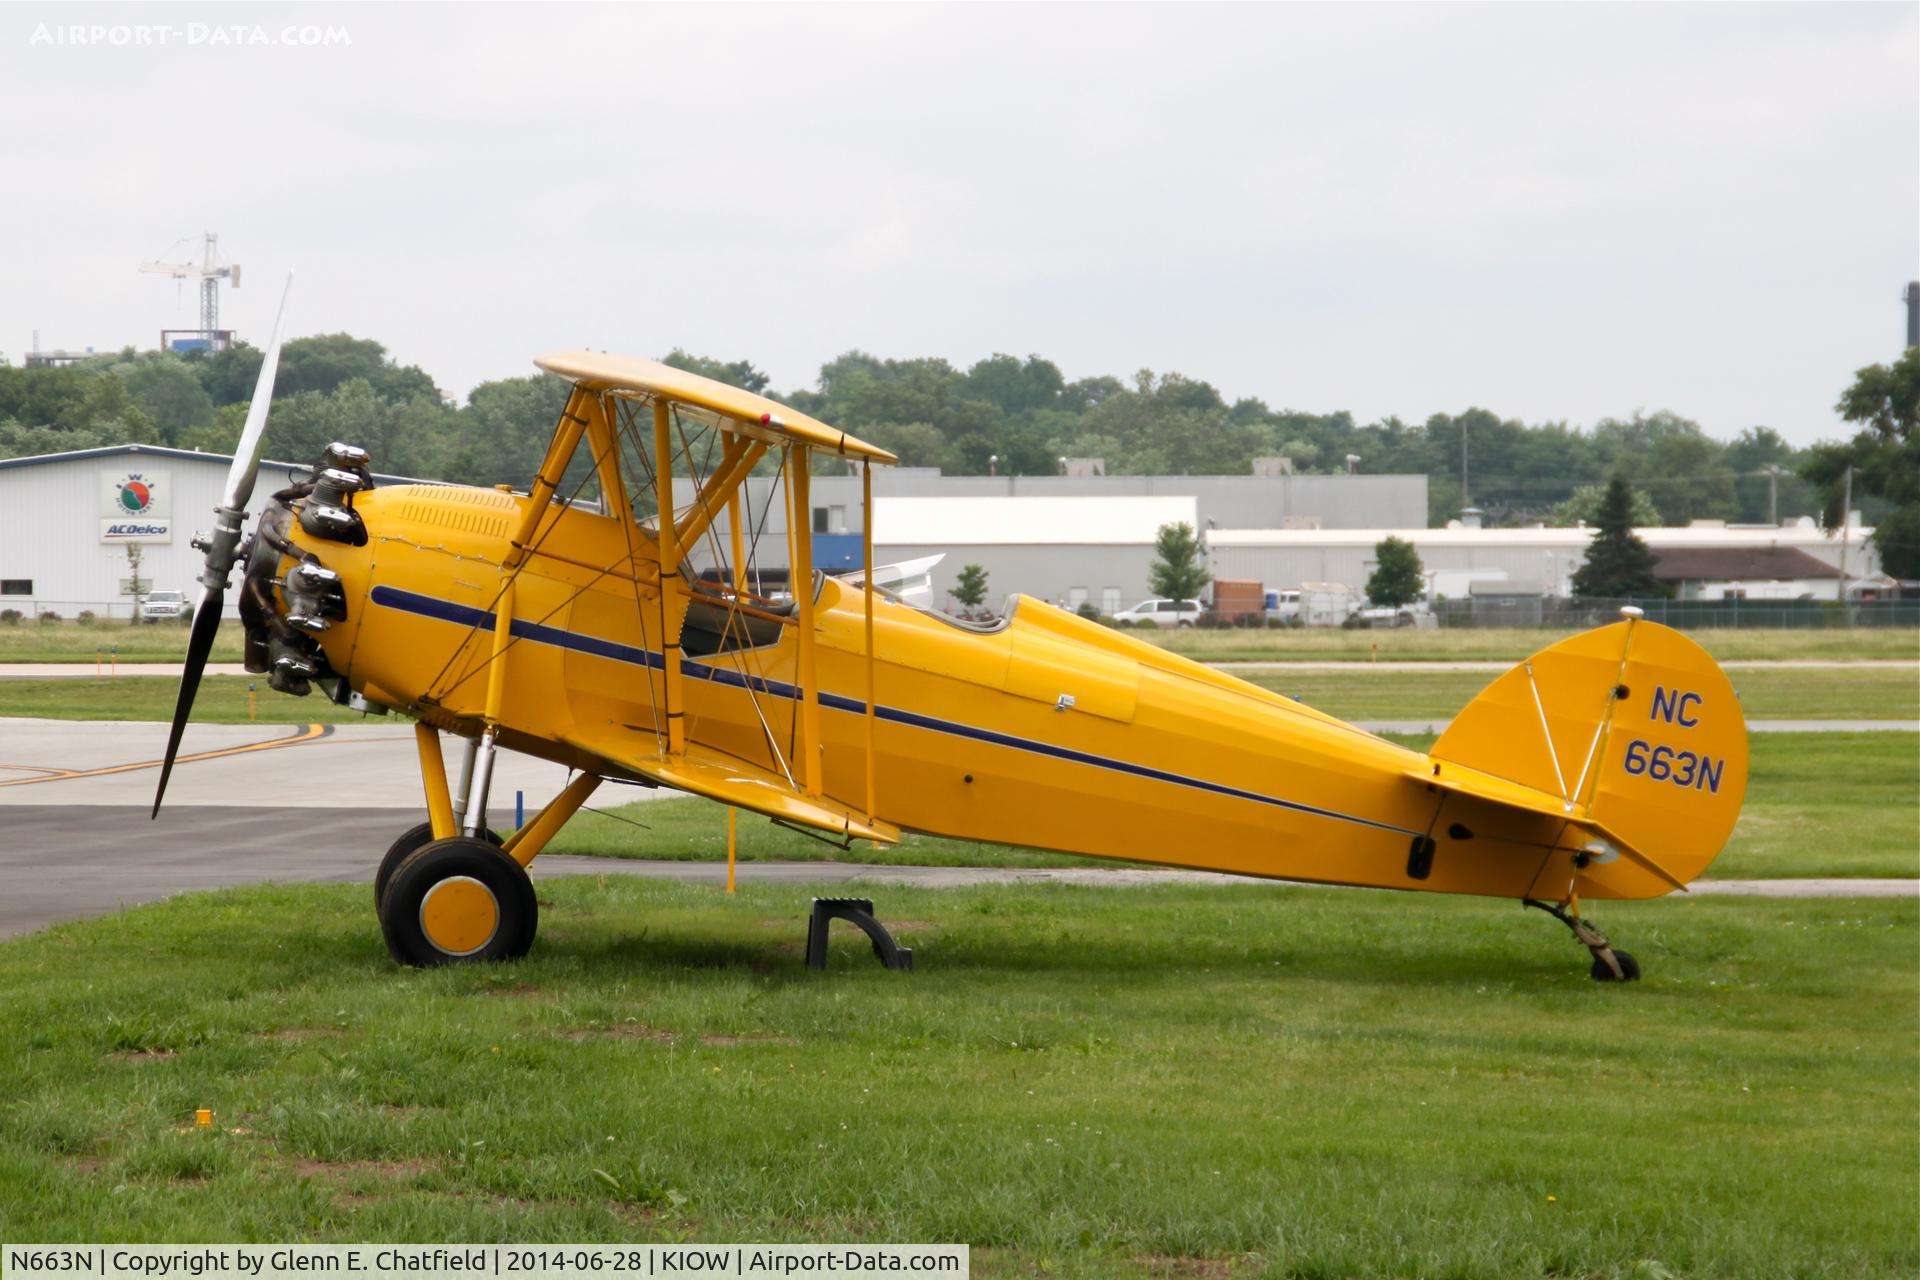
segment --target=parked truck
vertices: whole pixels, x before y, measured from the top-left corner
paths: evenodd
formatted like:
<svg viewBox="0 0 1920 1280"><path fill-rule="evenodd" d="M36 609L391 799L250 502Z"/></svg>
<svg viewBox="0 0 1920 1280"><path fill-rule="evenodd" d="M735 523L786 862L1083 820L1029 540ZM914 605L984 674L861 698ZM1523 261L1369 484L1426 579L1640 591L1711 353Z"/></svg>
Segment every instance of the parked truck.
<svg viewBox="0 0 1920 1280"><path fill-rule="evenodd" d="M1212 585L1212 598L1209 612L1211 620L1230 626L1263 625L1266 613L1266 593L1262 583L1249 580L1215 579Z"/></svg>

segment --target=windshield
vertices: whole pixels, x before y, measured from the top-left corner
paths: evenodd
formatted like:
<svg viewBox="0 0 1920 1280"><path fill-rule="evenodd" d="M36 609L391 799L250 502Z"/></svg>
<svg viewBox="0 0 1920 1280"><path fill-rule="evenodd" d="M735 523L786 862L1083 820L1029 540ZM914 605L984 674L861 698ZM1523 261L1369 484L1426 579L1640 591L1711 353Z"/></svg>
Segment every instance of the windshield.
<svg viewBox="0 0 1920 1280"><path fill-rule="evenodd" d="M184 599L183 593L178 591L167 591L163 590L150 592L148 596L149 601L164 602L178 602Z"/></svg>

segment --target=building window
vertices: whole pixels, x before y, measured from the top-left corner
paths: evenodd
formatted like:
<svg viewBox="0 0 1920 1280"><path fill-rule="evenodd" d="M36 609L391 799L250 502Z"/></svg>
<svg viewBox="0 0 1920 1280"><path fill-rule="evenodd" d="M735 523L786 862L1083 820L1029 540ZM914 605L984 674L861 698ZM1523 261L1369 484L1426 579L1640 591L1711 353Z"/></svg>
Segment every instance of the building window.
<svg viewBox="0 0 1920 1280"><path fill-rule="evenodd" d="M33 581L29 579L0 579L0 595L9 595L30 596L34 594Z"/></svg>
<svg viewBox="0 0 1920 1280"><path fill-rule="evenodd" d="M1119 588L1113 587L1103 587L1101 611L1109 616L1121 611L1121 593Z"/></svg>
<svg viewBox="0 0 1920 1280"><path fill-rule="evenodd" d="M1068 599L1068 607L1070 611L1077 612L1088 600L1089 592L1087 588L1078 586L1069 588Z"/></svg>

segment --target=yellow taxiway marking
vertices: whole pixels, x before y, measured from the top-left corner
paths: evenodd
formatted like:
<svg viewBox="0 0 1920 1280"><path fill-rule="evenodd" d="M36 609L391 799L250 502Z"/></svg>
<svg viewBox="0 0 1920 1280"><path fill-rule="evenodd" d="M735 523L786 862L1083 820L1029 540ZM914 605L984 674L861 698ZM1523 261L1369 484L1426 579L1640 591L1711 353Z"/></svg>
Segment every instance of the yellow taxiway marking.
<svg viewBox="0 0 1920 1280"><path fill-rule="evenodd" d="M178 756L175 764L181 764L298 745L316 740L330 733L331 727L317 722L300 726L297 732L284 737L261 742ZM0 781L0 788L94 777L159 767L164 761L156 759L81 771L51 771L45 776L13 779ZM28 766L0 766L6 768L28 768Z"/></svg>

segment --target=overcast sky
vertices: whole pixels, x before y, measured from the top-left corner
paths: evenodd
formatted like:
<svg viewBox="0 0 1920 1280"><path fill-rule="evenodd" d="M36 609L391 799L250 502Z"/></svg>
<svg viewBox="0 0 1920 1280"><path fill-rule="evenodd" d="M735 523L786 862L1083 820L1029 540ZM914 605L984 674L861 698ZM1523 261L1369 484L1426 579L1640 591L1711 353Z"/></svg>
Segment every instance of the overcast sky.
<svg viewBox="0 0 1920 1280"><path fill-rule="evenodd" d="M781 389L813 385L820 363L847 349L969 362L996 351L1047 355L1071 377L1172 369L1279 407L1415 419L1476 405L1532 422L1672 409L1724 437L1763 423L1802 443L1841 431L1830 406L1856 368L1900 353L1903 283L1920 275L1920 12L1908 5L964 5L610 7L561 5L0 7L1 347L16 364L38 328L45 347L154 345L159 328L197 324L193 289L135 271L144 260L195 256L204 229L246 273L222 320L262 343L282 272L298 273L290 329L376 337L460 398L478 381L530 372L534 352L571 345L656 356L673 347L756 362Z"/></svg>

